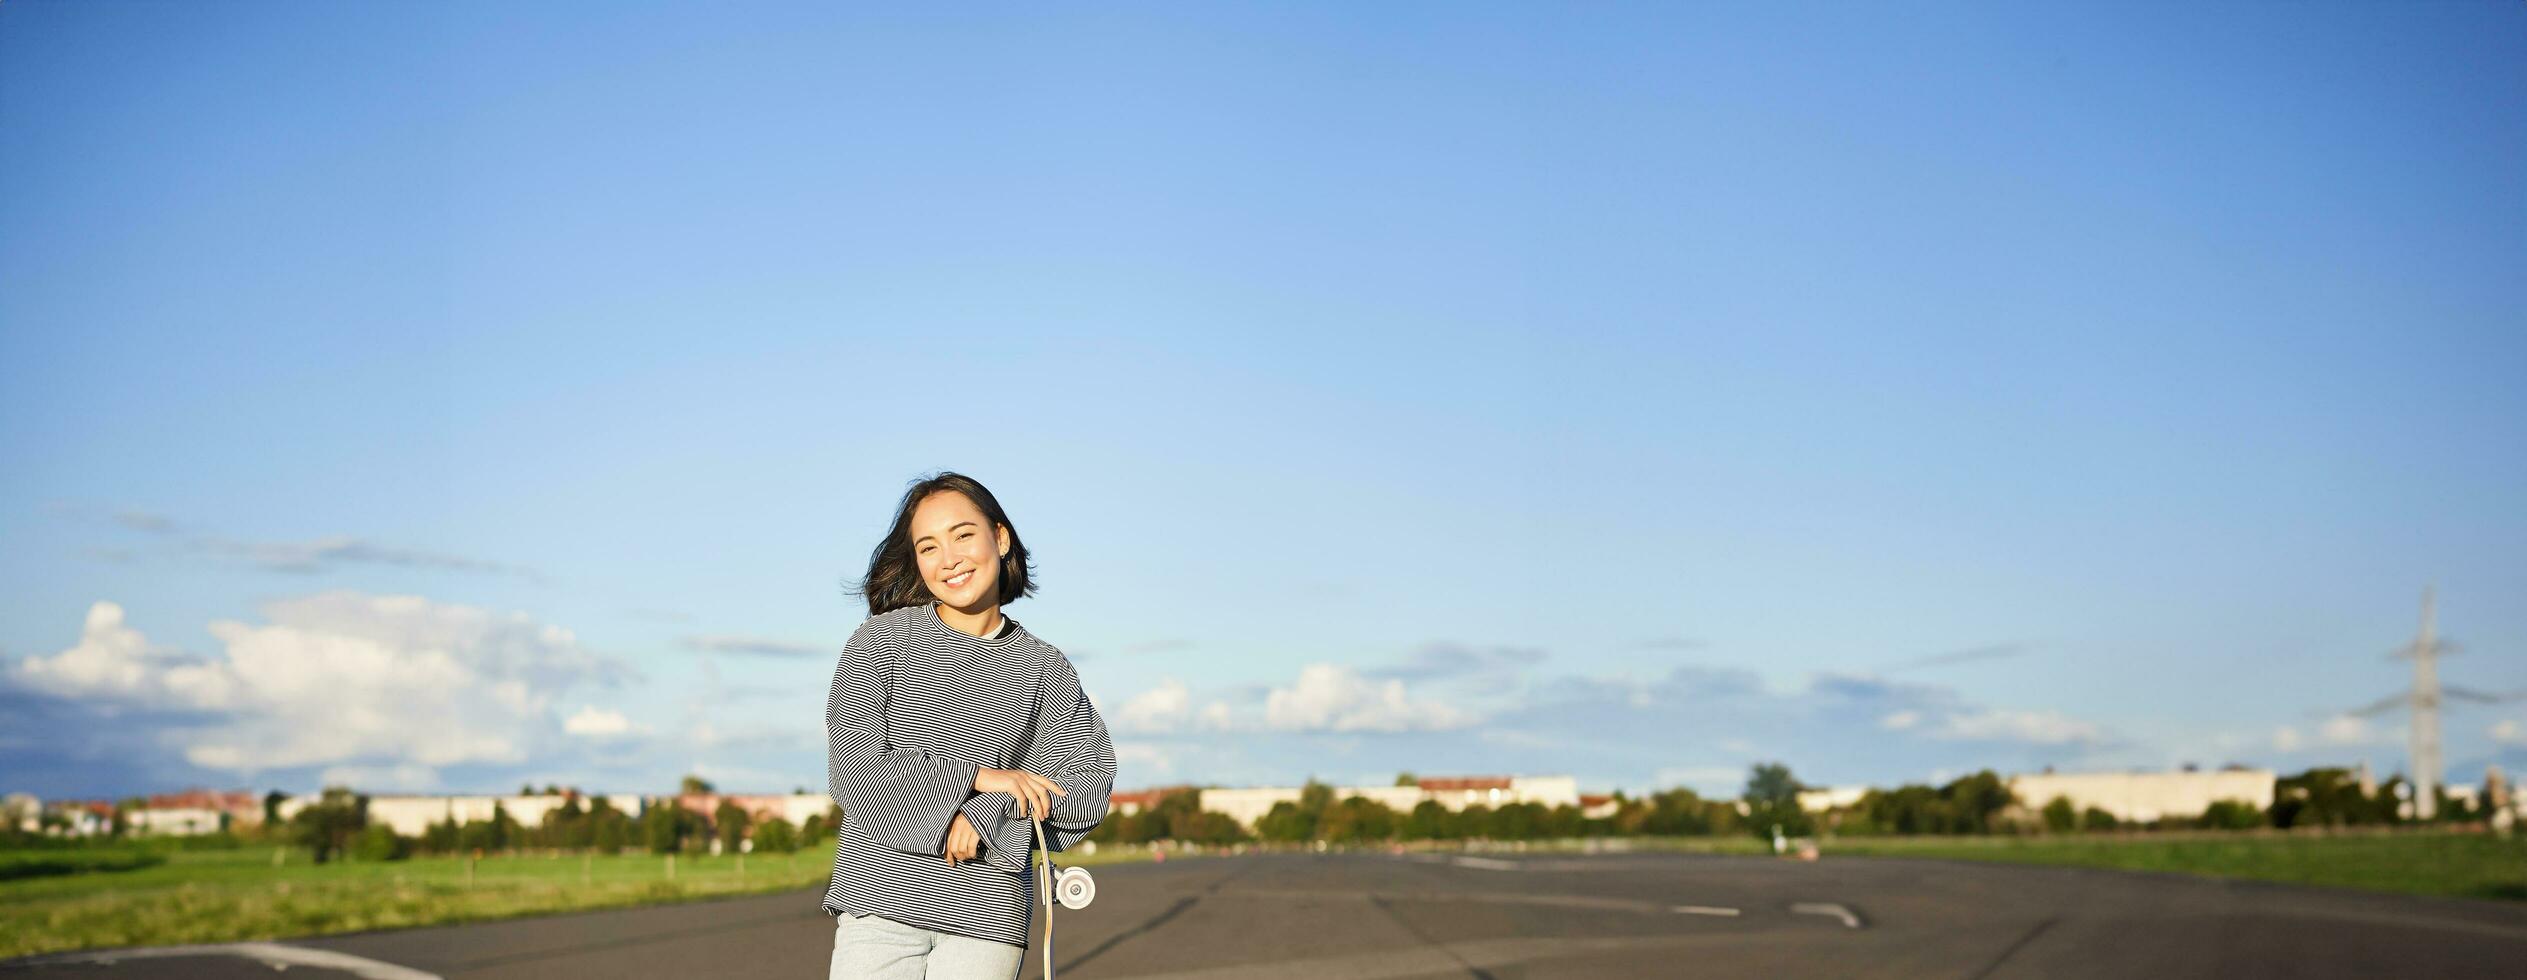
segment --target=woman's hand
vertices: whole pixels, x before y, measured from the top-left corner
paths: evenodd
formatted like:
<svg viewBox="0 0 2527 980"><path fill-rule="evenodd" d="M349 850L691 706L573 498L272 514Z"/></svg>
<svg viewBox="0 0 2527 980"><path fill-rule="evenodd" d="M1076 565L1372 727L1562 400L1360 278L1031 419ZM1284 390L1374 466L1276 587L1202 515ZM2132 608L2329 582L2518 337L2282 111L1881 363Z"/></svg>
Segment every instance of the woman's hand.
<svg viewBox="0 0 2527 980"><path fill-rule="evenodd" d="M946 838L944 856L950 866L955 866L961 861L974 859L978 853L980 837L978 831L963 813L959 812L953 818Z"/></svg>
<svg viewBox="0 0 2527 980"><path fill-rule="evenodd" d="M979 792L997 792L1012 795L1030 819L1042 819L1048 814L1052 803L1048 794L1066 796L1067 792L1049 779L1024 770L1009 770L981 768L975 778L972 787Z"/></svg>

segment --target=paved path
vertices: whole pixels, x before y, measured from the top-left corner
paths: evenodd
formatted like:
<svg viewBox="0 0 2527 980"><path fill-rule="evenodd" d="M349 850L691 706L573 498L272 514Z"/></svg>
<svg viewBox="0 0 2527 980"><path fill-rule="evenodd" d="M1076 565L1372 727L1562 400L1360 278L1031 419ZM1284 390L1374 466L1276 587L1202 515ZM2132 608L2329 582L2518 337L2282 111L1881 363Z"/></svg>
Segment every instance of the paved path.
<svg viewBox="0 0 2527 980"><path fill-rule="evenodd" d="M1057 919L1057 972L1067 978L1272 978L1845 977L1930 978L2147 977L2502 977L2527 975L2527 905L2416 898L2121 872L1891 859L1830 859L1812 864L1739 857L1634 854L1536 857L1301 855L1202 859L1100 868L1097 904ZM315 939L245 951L176 950L148 958L0 965L0 977L249 977L336 978L484 980L554 976L775 978L823 976L833 932L812 891L709 902ZM1026 976L1037 976L1041 953L1030 950Z"/></svg>

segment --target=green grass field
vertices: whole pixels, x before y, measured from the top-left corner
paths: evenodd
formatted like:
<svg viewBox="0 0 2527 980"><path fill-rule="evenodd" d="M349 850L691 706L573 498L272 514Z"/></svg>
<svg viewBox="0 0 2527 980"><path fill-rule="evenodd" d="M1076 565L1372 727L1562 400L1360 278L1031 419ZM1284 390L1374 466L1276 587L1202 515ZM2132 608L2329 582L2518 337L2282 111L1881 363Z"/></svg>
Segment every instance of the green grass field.
<svg viewBox="0 0 2527 980"><path fill-rule="evenodd" d="M1873 856L1991 861L2177 873L2428 895L2517 901L2527 899L2527 836L2507 839L2477 834L2412 833L2323 837L2290 835L2209 833L2196 835L2072 835L2029 837L1839 838L1824 846L1826 856Z"/></svg>
<svg viewBox="0 0 2527 980"><path fill-rule="evenodd" d="M822 884L831 869L832 849L829 845L785 855L759 854L738 858L679 855L670 881L665 858L646 854L487 857L476 863L470 882L464 858L415 858L407 861L312 864L303 849L291 849L277 868L272 847L173 852L161 863L133 870L99 871L0 881L0 958L95 948L280 938L495 919L554 912L633 906L813 887ZM1145 854L1064 855L1065 865L1145 859Z"/></svg>

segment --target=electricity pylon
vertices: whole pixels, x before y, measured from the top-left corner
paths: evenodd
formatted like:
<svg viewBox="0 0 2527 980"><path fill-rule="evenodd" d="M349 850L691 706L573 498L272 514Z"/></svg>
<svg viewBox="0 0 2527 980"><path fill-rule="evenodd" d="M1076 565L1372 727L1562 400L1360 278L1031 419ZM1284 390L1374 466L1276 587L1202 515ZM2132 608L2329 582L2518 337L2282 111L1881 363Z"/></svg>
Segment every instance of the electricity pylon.
<svg viewBox="0 0 2527 980"><path fill-rule="evenodd" d="M2428 821L2436 816L2436 798L2443 774L2440 710L2443 696L2481 703L2495 703L2513 699L2438 683L2436 657L2458 651L2458 645L2437 638L2435 630L2435 606L2433 590L2426 587L2422 602L2420 625L2415 641L2391 653L2390 659L2411 659L2416 663L2413 688L2350 713L2354 717L2371 717L2403 706L2410 711L2409 773L2416 820Z"/></svg>

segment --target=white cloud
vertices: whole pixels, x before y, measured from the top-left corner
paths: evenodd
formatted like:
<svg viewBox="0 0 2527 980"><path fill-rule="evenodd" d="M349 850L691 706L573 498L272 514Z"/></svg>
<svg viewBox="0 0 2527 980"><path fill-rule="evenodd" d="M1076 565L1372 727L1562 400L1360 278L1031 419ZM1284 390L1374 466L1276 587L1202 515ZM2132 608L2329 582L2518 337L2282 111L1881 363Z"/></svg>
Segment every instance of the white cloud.
<svg viewBox="0 0 2527 980"><path fill-rule="evenodd" d="M599 738L617 737L634 733L635 727L625 715L615 711L596 708L592 705L583 705L581 709L563 722L564 733L576 736Z"/></svg>
<svg viewBox="0 0 2527 980"><path fill-rule="evenodd" d="M1158 685L1128 700L1116 710L1114 730L1125 732L1162 733L1175 731L1183 727L1190 714L1190 692L1183 684L1172 678L1161 679Z"/></svg>
<svg viewBox="0 0 2527 980"><path fill-rule="evenodd" d="M1465 726L1475 720L1470 714L1447 704L1409 699L1401 680L1369 681L1347 666L1314 663L1303 668L1295 685L1271 690L1266 696L1265 719L1267 726L1282 731L1391 732L1450 729Z"/></svg>
<svg viewBox="0 0 2527 980"><path fill-rule="evenodd" d="M1949 714L1934 733L1936 737L1963 740L1990 741L2009 741L2042 745L2058 745L2097 742L2102 736L2099 727L2093 723L2072 718L2058 712L1993 709L1978 712Z"/></svg>
<svg viewBox="0 0 2527 980"><path fill-rule="evenodd" d="M1907 709L1889 713L1880 719L1880 728L1892 731L1899 731L1913 728L1921 721L1921 712Z"/></svg>
<svg viewBox="0 0 2527 980"><path fill-rule="evenodd" d="M204 719L164 733L195 766L244 773L315 765L370 767L343 772L395 774L404 785L428 782L415 770L469 763L516 763L557 729L548 706L554 696L578 683L612 680L625 672L620 666L581 647L570 632L529 618L409 597L334 592L267 603L262 625L221 619L207 626L223 655L206 657L153 649L110 601L91 607L79 644L52 656L26 658L13 666L15 682L62 697L178 710Z"/></svg>
<svg viewBox="0 0 2527 980"><path fill-rule="evenodd" d="M1119 785L1145 785L1153 779L1164 779L1173 772L1173 755L1158 747L1144 743L1120 741L1114 745L1118 769L1117 778Z"/></svg>
<svg viewBox="0 0 2527 980"><path fill-rule="evenodd" d="M99 601L88 611L79 643L51 657L28 657L13 665L18 681L39 690L71 698L107 697L155 703L168 697L165 685L169 668L184 666L184 660L175 654L151 648L142 634L125 625L125 611L115 602Z"/></svg>
<svg viewBox="0 0 2527 980"><path fill-rule="evenodd" d="M2319 738L2324 744L2336 746L2348 746L2366 744L2376 741L2378 737L2366 719L2350 715L2337 715L2328 719L2319 729Z"/></svg>
<svg viewBox="0 0 2527 980"><path fill-rule="evenodd" d="M2507 745L2527 745L2527 726L2522 726L2517 720L2504 719L2494 724L2488 731L2489 736L2498 744Z"/></svg>
<svg viewBox="0 0 2527 980"><path fill-rule="evenodd" d="M2280 752L2293 752L2303 745L2303 737L2294 726L2280 726L2275 730L2272 740L2273 749Z"/></svg>
<svg viewBox="0 0 2527 980"><path fill-rule="evenodd" d="M1213 731L1225 731L1231 728L1233 723L1231 708L1226 702L1214 700L1205 705L1201 710L1197 719L1198 728Z"/></svg>

